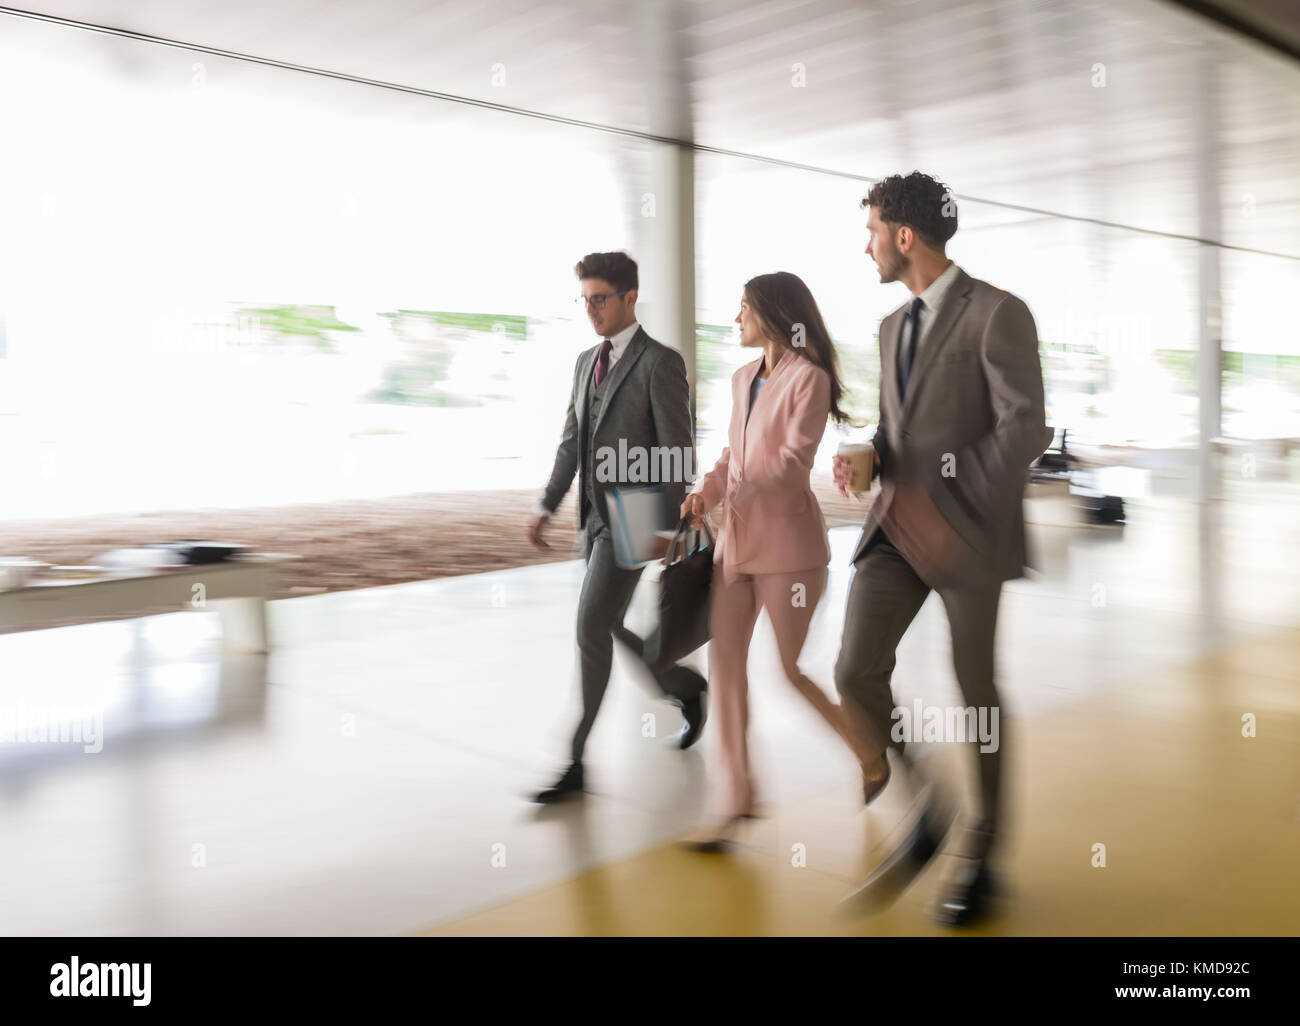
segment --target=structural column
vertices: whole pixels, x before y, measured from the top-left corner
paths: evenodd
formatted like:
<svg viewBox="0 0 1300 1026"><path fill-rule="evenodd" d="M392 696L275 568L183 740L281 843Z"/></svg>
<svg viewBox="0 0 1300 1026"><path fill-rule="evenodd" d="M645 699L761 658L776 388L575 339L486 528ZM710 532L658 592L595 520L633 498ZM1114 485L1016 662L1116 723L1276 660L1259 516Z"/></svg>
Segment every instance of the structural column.
<svg viewBox="0 0 1300 1026"><path fill-rule="evenodd" d="M638 197L642 200L641 215L635 218L632 226L633 253L639 264L642 289L637 316L658 339L680 351L686 363L694 408L695 386L695 244L694 221L694 153L689 147L663 143L649 143L648 178L653 187Z"/></svg>
<svg viewBox="0 0 1300 1026"><path fill-rule="evenodd" d="M1199 243L1197 257L1199 442L1197 478L1197 499L1203 502L1218 498L1220 493L1219 463L1214 445L1221 434L1222 338L1221 275L1221 220L1220 169L1218 135L1217 60L1213 47L1207 43L1200 53L1196 66L1195 113L1195 159L1198 212L1198 238L1212 241Z"/></svg>
<svg viewBox="0 0 1300 1026"><path fill-rule="evenodd" d="M643 149L644 187L633 190L630 235L641 270L642 291L637 314L653 335L680 351L686 363L694 414L696 397L695 304L695 170L691 97L691 69L685 47L684 17L680 0L663 0L637 5L637 55L643 65L643 80L650 85L643 98L650 134L676 142L646 141L635 144Z"/></svg>

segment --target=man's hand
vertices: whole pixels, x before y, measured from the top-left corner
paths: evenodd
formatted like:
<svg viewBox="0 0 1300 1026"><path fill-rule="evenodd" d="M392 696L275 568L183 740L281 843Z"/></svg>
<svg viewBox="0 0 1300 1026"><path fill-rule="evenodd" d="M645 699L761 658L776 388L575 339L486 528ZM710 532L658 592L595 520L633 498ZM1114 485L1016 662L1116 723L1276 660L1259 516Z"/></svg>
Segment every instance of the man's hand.
<svg viewBox="0 0 1300 1026"><path fill-rule="evenodd" d="M534 548L544 551L549 551L551 547L543 538L543 531L550 519L550 515L539 515L534 518L527 531L527 539Z"/></svg>
<svg viewBox="0 0 1300 1026"><path fill-rule="evenodd" d="M849 498L848 487L852 479L852 473L848 458L837 453L833 458L832 465L833 479L837 489L844 498ZM873 450L874 459L873 480L878 474L881 461L879 450Z"/></svg>
<svg viewBox="0 0 1300 1026"><path fill-rule="evenodd" d="M965 543L944 517L924 488L913 482L897 484L888 481L883 487L876 518L888 536L926 583L953 580L961 576L967 556Z"/></svg>
<svg viewBox="0 0 1300 1026"><path fill-rule="evenodd" d="M848 486L851 482L852 474L847 457L837 454L833 457L832 468L834 484L843 498L849 498Z"/></svg>

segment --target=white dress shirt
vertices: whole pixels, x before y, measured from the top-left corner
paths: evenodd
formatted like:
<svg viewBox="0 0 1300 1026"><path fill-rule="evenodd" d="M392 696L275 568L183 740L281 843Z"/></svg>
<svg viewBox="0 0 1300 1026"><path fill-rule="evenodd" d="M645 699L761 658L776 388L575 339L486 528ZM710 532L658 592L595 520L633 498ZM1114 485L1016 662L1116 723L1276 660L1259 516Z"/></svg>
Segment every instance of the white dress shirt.
<svg viewBox="0 0 1300 1026"><path fill-rule="evenodd" d="M639 323L634 320L627 328L608 338L612 344L609 360L609 365L611 369L618 361L629 343L639 328Z"/></svg>
<svg viewBox="0 0 1300 1026"><path fill-rule="evenodd" d="M922 306L919 314L918 341L913 366L925 343L926 336L947 293L961 270L955 262L950 262L948 266L919 296ZM908 340L908 330L905 320L903 343L904 348Z"/></svg>
<svg viewBox="0 0 1300 1026"><path fill-rule="evenodd" d="M635 319L629 326L608 338L612 346L609 356L609 370L611 370L621 357L627 346L639 328L639 323ZM535 516L552 516L551 511L546 508L541 498L535 504L533 512ZM582 387L586 387L585 381Z"/></svg>

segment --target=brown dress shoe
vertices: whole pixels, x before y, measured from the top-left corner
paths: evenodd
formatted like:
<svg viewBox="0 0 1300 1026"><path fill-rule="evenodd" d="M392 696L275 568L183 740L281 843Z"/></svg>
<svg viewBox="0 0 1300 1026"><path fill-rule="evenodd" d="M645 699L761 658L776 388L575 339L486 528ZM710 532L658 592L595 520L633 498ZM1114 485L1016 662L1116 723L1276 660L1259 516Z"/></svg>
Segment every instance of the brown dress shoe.
<svg viewBox="0 0 1300 1026"><path fill-rule="evenodd" d="M872 802L884 789L890 781L892 773L887 756L881 756L885 769L884 777L877 779L869 779L865 767L862 771L863 777L863 789L864 805L869 806Z"/></svg>

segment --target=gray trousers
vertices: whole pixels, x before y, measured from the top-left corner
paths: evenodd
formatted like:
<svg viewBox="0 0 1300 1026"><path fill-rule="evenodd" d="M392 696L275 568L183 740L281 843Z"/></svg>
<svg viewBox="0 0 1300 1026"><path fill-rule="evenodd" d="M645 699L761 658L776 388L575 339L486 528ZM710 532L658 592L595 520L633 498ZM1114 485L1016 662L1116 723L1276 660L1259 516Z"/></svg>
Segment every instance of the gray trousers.
<svg viewBox="0 0 1300 1026"><path fill-rule="evenodd" d="M843 701L854 702L873 728L880 748L891 744L914 766L916 753L891 736L895 722L891 678L896 662L896 648L931 590L882 532L878 531L857 561L848 596L841 646L835 669L835 683ZM987 858L999 830L1000 779L1006 731L994 678L994 640L1001 581L939 591L949 621L954 666L959 687L967 707L998 709L998 746L994 751L981 753L978 741L968 743L977 761L982 809L972 832L970 855Z"/></svg>
<svg viewBox="0 0 1300 1026"><path fill-rule="evenodd" d="M572 760L580 762L609 680L613 654L613 639L617 638L641 660L644 644L640 637L623 626L623 620L643 570L618 567L614 559L613 544L608 529L596 515L589 514L586 527L586 569L578 605L577 638L582 698L582 715L572 741ZM696 673L679 671L674 665L645 665L665 697L680 704L699 696L704 689L705 680Z"/></svg>

